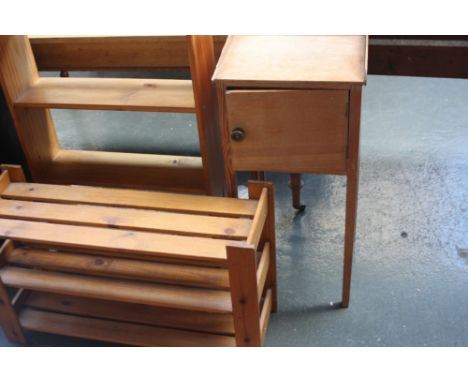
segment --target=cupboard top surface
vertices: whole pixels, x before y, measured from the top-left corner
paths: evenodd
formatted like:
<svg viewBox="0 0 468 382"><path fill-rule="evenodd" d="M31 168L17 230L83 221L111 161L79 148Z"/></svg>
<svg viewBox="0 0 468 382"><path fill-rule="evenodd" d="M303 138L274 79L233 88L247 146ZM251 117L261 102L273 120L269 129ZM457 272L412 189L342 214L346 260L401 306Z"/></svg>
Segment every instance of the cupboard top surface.
<svg viewBox="0 0 468 382"><path fill-rule="evenodd" d="M213 76L214 80L232 81L273 82L313 82L336 83L362 83L366 82L367 62L367 40L365 36L229 36Z"/></svg>

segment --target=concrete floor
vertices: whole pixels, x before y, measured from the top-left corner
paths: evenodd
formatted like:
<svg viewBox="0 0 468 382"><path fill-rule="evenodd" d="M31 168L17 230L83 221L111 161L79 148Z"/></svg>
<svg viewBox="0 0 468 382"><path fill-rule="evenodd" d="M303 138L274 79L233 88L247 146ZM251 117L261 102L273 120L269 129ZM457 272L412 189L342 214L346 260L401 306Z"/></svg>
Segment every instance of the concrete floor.
<svg viewBox="0 0 468 382"><path fill-rule="evenodd" d="M339 309L341 282L345 181L343 177L306 175L302 199L308 207L303 215L295 216L291 206L286 174L269 175L276 185L279 294L279 312L272 316L266 342L267 346L468 346L468 80L370 76L364 92L361 150L361 174L357 233L350 309ZM54 114L62 144L67 147L137 151L140 146L144 152L160 151L157 140L170 152L196 153L196 125L193 116L171 117L137 113L129 124L129 117L109 117L113 112L89 112L61 111ZM34 346L73 346L106 344L48 335L31 333L29 337ZM0 333L0 345L11 346ZM154 126L162 120L165 127L161 129Z"/></svg>

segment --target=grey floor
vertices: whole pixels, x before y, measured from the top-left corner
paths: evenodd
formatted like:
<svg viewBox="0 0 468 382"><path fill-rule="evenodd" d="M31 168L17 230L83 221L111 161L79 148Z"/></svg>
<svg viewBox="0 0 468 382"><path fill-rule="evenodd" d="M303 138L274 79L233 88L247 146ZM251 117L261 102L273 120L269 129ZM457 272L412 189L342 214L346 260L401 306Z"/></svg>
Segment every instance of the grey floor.
<svg viewBox="0 0 468 382"><path fill-rule="evenodd" d="M277 216L279 312L272 316L266 342L270 346L468 346L468 80L370 76L364 92L361 150L361 173L357 232L350 309L339 309L341 282L345 181L342 177L306 175L303 196L307 208L304 214L296 216L290 206L290 194L287 184L288 177L282 174L268 175L276 184ZM196 123L193 116L155 116L141 113L131 117L125 113L58 111L54 115L64 147L153 152L159 151L196 154ZM62 337L30 333L29 338L34 346L72 346L105 344ZM0 345L11 346L0 333Z"/></svg>

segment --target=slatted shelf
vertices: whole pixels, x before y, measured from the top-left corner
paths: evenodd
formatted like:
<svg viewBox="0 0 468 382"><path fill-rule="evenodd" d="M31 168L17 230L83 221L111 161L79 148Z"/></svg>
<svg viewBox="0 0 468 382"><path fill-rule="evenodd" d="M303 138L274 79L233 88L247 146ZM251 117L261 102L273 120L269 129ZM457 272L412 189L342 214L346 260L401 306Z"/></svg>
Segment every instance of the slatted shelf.
<svg viewBox="0 0 468 382"><path fill-rule="evenodd" d="M90 110L108 110L195 113L195 104L192 86L192 82L188 80L148 79L80 78L40 78L15 100L15 106L25 108L79 109Z"/></svg>
<svg viewBox="0 0 468 382"><path fill-rule="evenodd" d="M82 205L78 210L75 205L50 203L46 202L39 203L29 201L0 199L0 218L16 219L34 221L42 221L54 223L93 226L164 233L178 232L180 234L205 237L210 237L237 240L246 238L252 221L246 218L230 218L182 213L166 212L124 208Z"/></svg>
<svg viewBox="0 0 468 382"><path fill-rule="evenodd" d="M19 320L21 324L25 329L29 330L96 340L112 342L129 345L146 346L234 346L235 342L234 337L217 335L170 329L105 320L48 312L34 310L26 308L21 311L19 315Z"/></svg>
<svg viewBox="0 0 468 382"><path fill-rule="evenodd" d="M225 248L229 241L221 239L215 239L133 231L108 228L101 228L16 220L0 219L0 237L22 242L77 249L94 250L104 254L119 254L126 257L135 258L153 258L164 257L189 260L196 260L224 264L226 259Z"/></svg>
<svg viewBox="0 0 468 382"><path fill-rule="evenodd" d="M1 198L31 201L39 201L46 202L96 205L152 209L164 211L172 211L236 217L253 217L255 213L257 202L250 200L242 200L231 198L207 197L201 198L195 195L185 195L159 192L104 188L84 186L67 186L32 183L10 183L1 193Z"/></svg>
<svg viewBox="0 0 468 382"><path fill-rule="evenodd" d="M231 314L220 314L192 311L188 315L186 310L159 307L137 304L132 304L79 297L39 292L31 292L24 304L25 307L62 313L97 318L111 319L126 322L152 325L180 329L227 335L234 335L233 319Z"/></svg>
<svg viewBox="0 0 468 382"><path fill-rule="evenodd" d="M18 247L4 254L5 260L10 264L46 270L69 272L135 280L149 281L202 287L227 289L229 285L227 270L222 268L180 264L163 263L154 261L133 260L104 256L45 250L36 248Z"/></svg>
<svg viewBox="0 0 468 382"><path fill-rule="evenodd" d="M133 282L121 280L114 280L91 276L86 276L43 271L9 266L0 269L0 277L5 286L52 293L54 292L68 295L108 300L190 310L219 313L232 313L231 301L229 292L209 289L183 287L153 283Z"/></svg>

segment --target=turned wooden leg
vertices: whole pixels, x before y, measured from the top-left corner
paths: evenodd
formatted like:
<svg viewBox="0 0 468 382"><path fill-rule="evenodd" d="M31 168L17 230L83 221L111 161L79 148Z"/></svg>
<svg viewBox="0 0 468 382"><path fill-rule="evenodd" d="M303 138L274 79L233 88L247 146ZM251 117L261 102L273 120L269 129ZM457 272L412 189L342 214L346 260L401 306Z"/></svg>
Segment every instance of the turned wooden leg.
<svg viewBox="0 0 468 382"><path fill-rule="evenodd" d="M352 87L350 95L350 113L349 136L347 170L346 212L345 225L344 259L343 272L342 307L348 307L350 299L351 280L353 255L355 237L358 197L359 169L359 143L360 127L361 95L361 88L357 86Z"/></svg>
<svg viewBox="0 0 468 382"><path fill-rule="evenodd" d="M290 174L290 178L289 185L292 191L292 202L293 208L297 209L299 213L304 211L306 207L305 205L301 204L301 191L300 191L304 184L304 183L301 177L301 174Z"/></svg>

